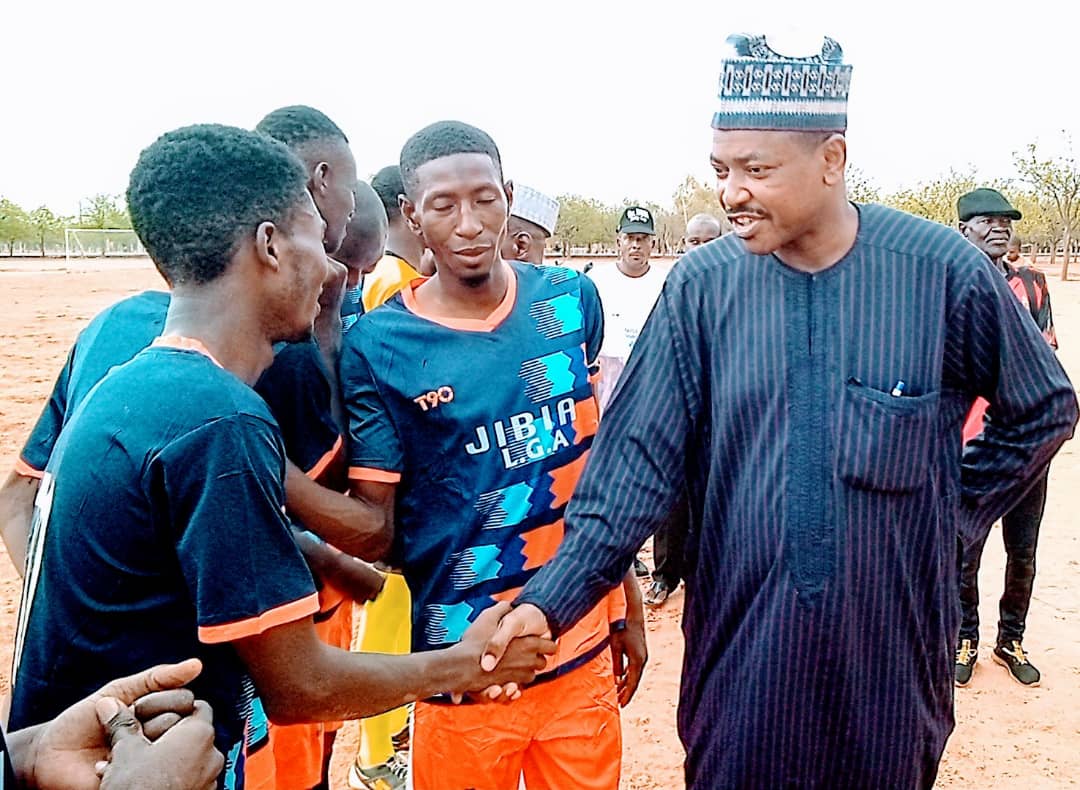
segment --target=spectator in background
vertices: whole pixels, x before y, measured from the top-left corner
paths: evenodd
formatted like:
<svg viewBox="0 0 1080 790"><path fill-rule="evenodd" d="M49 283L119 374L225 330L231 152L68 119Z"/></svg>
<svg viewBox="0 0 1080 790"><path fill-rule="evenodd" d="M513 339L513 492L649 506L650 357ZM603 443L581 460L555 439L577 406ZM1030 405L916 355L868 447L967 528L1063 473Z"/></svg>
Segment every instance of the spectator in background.
<svg viewBox="0 0 1080 790"><path fill-rule="evenodd" d="M604 339L600 355L600 376L597 393L601 415L606 410L636 341L662 289L666 275L665 271L650 264L655 238L655 223L650 210L640 206L630 206L623 211L617 230L618 258L615 264L592 270L589 275L595 283L602 303L604 315ZM644 563L635 556L634 569L637 578L646 578L651 574Z"/></svg>
<svg viewBox="0 0 1080 790"><path fill-rule="evenodd" d="M558 201L528 186L521 184L515 184L508 222L501 253L504 260L517 260L539 265L543 265L546 242L555 232L560 206Z"/></svg>
<svg viewBox="0 0 1080 790"><path fill-rule="evenodd" d="M1005 667L1016 682L1027 687L1039 686L1041 674L1029 659L1022 645L1035 575L1035 553L1047 492L1048 467L1043 469L1030 489L1002 518L1002 535L1007 557L996 644L991 654L994 661ZM1027 266L1015 266L1008 260L1010 248L1019 251L1019 243L1012 231L1012 222L1023 216L996 190L983 188L964 194L958 201L959 228L964 237L989 257L1052 348L1058 348L1045 275ZM974 543L966 548L963 557L960 585L962 619L956 656L955 683L959 688L970 684L978 655L979 633L979 606L978 575L982 553L991 525L987 523ZM982 433L987 402L980 398L973 407L964 428L965 442Z"/></svg>
<svg viewBox="0 0 1080 790"><path fill-rule="evenodd" d="M385 254L370 274L365 277L363 301L365 311L369 311L382 304L399 291L407 283L422 276L429 276L435 272L429 265L425 266L424 248L422 240L408 228L401 214L399 199L404 193L399 166L392 165L383 168L372 178L371 185L382 201L388 222L388 231Z"/></svg>

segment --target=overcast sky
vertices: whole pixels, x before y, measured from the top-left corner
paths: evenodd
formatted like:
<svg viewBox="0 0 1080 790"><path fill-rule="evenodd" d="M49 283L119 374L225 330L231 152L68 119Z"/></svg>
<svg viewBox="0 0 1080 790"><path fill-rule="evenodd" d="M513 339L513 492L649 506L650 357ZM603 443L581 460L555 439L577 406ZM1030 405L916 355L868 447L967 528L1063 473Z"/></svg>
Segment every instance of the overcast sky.
<svg viewBox="0 0 1080 790"><path fill-rule="evenodd" d="M889 189L972 164L987 178L1011 174L1011 153L1033 140L1058 149L1062 129L1079 132L1077 32L1058 9L1072 4L1047 0L969 4L946 0L905 2L726 2L559 0L534 1L290 2L233 0L129 3L9 0L0 14L4 33L0 56L4 76L0 120L0 193L29 208L43 203L74 214L79 198L98 192L121 193L138 152L161 132L198 121L253 126L269 109L302 102L323 110L348 133L363 176L397 160L402 141L424 124L447 117L467 121L488 130L501 148L507 176L552 194L575 192L614 203L628 197L665 203L688 173L711 183L708 158L711 116L723 42L730 31L766 32L794 47L825 32L840 42L854 71L849 112L849 158L878 184Z"/></svg>

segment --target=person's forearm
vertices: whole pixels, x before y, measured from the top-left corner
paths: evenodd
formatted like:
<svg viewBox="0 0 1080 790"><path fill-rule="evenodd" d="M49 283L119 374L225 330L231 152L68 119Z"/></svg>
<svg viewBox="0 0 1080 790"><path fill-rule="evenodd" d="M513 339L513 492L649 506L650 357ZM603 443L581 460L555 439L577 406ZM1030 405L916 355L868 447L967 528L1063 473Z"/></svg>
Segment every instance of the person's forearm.
<svg viewBox="0 0 1080 790"><path fill-rule="evenodd" d="M982 433L967 443L961 465L962 512L961 535L969 537L988 527L1019 499L1073 431L1077 418L1076 392L1062 366L1003 279L979 267L960 297L959 309L955 311L963 327L963 352L949 354L951 377L973 397L984 397L989 403Z"/></svg>
<svg viewBox="0 0 1080 790"><path fill-rule="evenodd" d="M34 503L40 480L11 471L0 490L0 532L12 563L19 574L23 574L26 558L29 535L33 514Z"/></svg>
<svg viewBox="0 0 1080 790"><path fill-rule="evenodd" d="M313 575L332 586L349 598L359 603L365 603L377 597L385 583L385 577L370 565L329 545L309 531L294 529L294 537Z"/></svg>
<svg viewBox="0 0 1080 790"><path fill-rule="evenodd" d="M309 682L284 694L263 694L268 714L274 723L280 724L364 718L460 688L462 678L474 674L477 661L466 656L456 647L401 656L369 653L351 653L327 647L305 670Z"/></svg>
<svg viewBox="0 0 1080 790"><path fill-rule="evenodd" d="M991 524L1007 511L1027 490L1035 479L1042 473L1065 441L1072 435L1077 419L1077 402L1075 393L1065 378L1061 387L1041 401L1029 420L1021 424L1006 425L995 423L992 405L982 433L966 445L962 465L962 481L965 505L974 524Z"/></svg>
<svg viewBox="0 0 1080 790"><path fill-rule="evenodd" d="M392 527L381 508L372 506L359 497L349 497L325 488L306 477L298 468L290 463L285 480L287 510L308 529L330 544L347 553L370 562L383 558L389 550L393 535Z"/></svg>
<svg viewBox="0 0 1080 790"><path fill-rule="evenodd" d="M642 591L632 567L624 577L622 583L624 594L626 598L626 620L641 621L644 619L644 609Z"/></svg>

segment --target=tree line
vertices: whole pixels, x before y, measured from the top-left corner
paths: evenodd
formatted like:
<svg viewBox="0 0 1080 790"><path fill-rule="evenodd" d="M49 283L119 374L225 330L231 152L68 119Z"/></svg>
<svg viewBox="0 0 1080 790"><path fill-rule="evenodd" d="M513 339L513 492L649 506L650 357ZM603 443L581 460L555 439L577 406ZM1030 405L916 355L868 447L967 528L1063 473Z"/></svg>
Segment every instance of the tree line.
<svg viewBox="0 0 1080 790"><path fill-rule="evenodd" d="M1068 267L1080 241L1080 167L1072 151L1071 141L1066 139L1065 154L1047 155L1034 143L1013 154L1014 177L989 181L979 178L974 168L952 170L933 179L891 192L883 191L858 167L849 167L847 183L851 200L884 204L954 227L956 199L963 193L984 185L999 189L1024 214L1016 229L1022 240L1034 252L1049 253L1052 266L1062 251L1062 279L1067 278ZM695 214L708 213L723 219L724 214L714 188L689 174L674 192L668 205L628 198L615 206L576 194L559 195L560 213L552 244L556 255L595 254L614 250L616 227L624 207L641 204L652 211L656 226L656 248L661 255L680 252L687 222ZM17 248L23 254L45 254L64 245L64 227L95 229L131 229L130 218L120 196L97 194L80 202L79 217L57 215L45 205L28 211L9 200L0 197L0 248L13 256Z"/></svg>
<svg viewBox="0 0 1080 790"><path fill-rule="evenodd" d="M955 228L957 221L955 205L960 195L979 187L991 187L1000 190L1024 216L1015 226L1023 244L1033 252L1049 253L1052 266L1062 253L1062 280L1067 278L1069 264L1080 252L1080 167L1071 149L1071 142L1066 140L1066 153L1055 156L1044 154L1034 143L1013 155L1014 177L1005 179L988 180L979 178L973 166L965 170L954 169L935 178L890 192L883 191L858 167L850 167L846 176L849 198L857 202L884 204ZM698 213L709 213L723 219L723 212L714 189L688 175L665 206L628 199L615 206L577 195L560 195L560 214L552 243L557 254L594 254L614 251L617 221L627 205L644 205L653 212L657 233L656 248L661 255L680 252L687 220Z"/></svg>
<svg viewBox="0 0 1080 790"><path fill-rule="evenodd" d="M22 254L45 256L51 252L64 249L64 228L76 228L94 230L131 229L131 221L121 196L101 193L80 201L80 208L78 216L69 216L55 213L47 206L43 205L31 210L27 210L7 198L0 197L0 247L5 248L8 256L14 256L17 250Z"/></svg>

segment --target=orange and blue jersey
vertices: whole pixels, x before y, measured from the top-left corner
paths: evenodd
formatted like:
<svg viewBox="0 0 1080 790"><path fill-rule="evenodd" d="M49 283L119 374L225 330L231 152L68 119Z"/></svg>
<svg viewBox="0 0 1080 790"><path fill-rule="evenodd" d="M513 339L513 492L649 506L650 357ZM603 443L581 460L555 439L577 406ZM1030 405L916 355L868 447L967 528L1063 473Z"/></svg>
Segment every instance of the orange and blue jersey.
<svg viewBox="0 0 1080 790"><path fill-rule="evenodd" d="M11 725L18 729L48 720L113 678L193 656L200 658L205 668L190 688L213 706L217 746L227 758L222 781L225 788L272 788L274 765L268 742L268 721L256 689L231 643L317 612L315 585L284 515L285 452L276 422L264 402L246 384L219 366L197 342L165 337L105 377L73 411L49 459L36 502L15 651Z"/></svg>
<svg viewBox="0 0 1080 790"><path fill-rule="evenodd" d="M165 292L147 291L120 301L98 314L78 336L56 381L52 392L17 461L16 471L24 476L41 477L60 433L74 409L97 383L113 368L129 361L162 333L171 295Z"/></svg>
<svg viewBox="0 0 1080 790"><path fill-rule="evenodd" d="M455 320L423 314L414 294L423 281L413 282L380 308L367 314L345 338L341 362L341 380L348 421L348 471L352 479L397 483L393 561L402 568L413 596L413 650L432 650L458 642L472 621L497 600L510 599L554 554L563 537L563 512L586 460L597 428L597 407L589 377L603 337L603 315L594 284L570 269L534 266L506 262L509 285L504 301L484 320ZM604 648L608 635L610 609L603 603L577 632L564 635L547 677L578 667Z"/></svg>
<svg viewBox="0 0 1080 790"><path fill-rule="evenodd" d="M364 283L362 279L354 287L346 287L340 309L340 313L343 333L347 333L365 312L365 306L363 300L363 289Z"/></svg>

